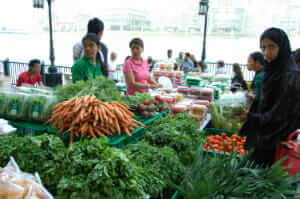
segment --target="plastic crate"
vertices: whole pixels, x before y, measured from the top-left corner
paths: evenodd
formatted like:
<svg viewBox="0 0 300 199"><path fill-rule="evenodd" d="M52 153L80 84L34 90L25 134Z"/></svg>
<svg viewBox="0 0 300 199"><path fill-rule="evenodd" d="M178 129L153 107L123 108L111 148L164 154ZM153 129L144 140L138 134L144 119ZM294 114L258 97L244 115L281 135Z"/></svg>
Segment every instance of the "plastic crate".
<svg viewBox="0 0 300 199"><path fill-rule="evenodd" d="M176 191L172 197L171 199L180 199L180 195L178 191Z"/></svg>
<svg viewBox="0 0 300 199"><path fill-rule="evenodd" d="M21 122L17 122L9 121L9 124L17 128L16 134L19 136L37 136L41 135L47 131L48 127L47 125L42 125L33 123Z"/></svg>
<svg viewBox="0 0 300 199"><path fill-rule="evenodd" d="M138 116L133 119L135 119L140 122L144 124L144 125L148 125L152 123L156 120L162 117L169 112L167 111L169 110L165 110L165 111L159 113L154 116L155 117L149 118L145 118Z"/></svg>
<svg viewBox="0 0 300 199"><path fill-rule="evenodd" d="M221 135L222 132L223 134L223 132L230 136L231 136L236 133L238 134L238 131L228 130L212 128L206 128L208 129L204 129L204 135L205 137L211 135ZM222 152L211 150L205 150L204 148L204 151L205 153L221 155L225 155L229 156L231 154L229 154ZM243 156L238 156L239 158L243 158Z"/></svg>
<svg viewBox="0 0 300 199"><path fill-rule="evenodd" d="M144 137L144 127L140 127L131 132L131 135L133 136L127 136L127 135L123 133L120 135L116 135L108 137L110 146L118 148L123 148L128 145L131 144L133 144L143 139Z"/></svg>

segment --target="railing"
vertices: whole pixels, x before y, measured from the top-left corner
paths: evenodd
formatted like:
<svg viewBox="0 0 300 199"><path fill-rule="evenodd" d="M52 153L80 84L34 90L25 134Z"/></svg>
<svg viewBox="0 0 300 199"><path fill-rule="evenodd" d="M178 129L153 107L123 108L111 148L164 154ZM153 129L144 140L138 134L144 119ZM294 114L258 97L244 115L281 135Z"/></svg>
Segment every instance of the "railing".
<svg viewBox="0 0 300 199"><path fill-rule="evenodd" d="M6 61L0 61L0 73L4 74L11 77L11 86L15 86L19 75L23 72L28 70L28 64L26 63L15 62L11 62L8 60L4 60ZM251 81L253 78L255 74L254 72L250 71L247 70L247 66L243 64L240 64L244 77L245 81ZM69 66L56 66L58 70L58 72L62 73L64 78L71 75L71 67ZM214 73L215 73L217 66L216 68L216 63L210 62L206 62L207 68L207 72ZM124 79L122 71L122 65L118 65L119 69L121 70L117 71L118 80L124 81ZM232 64L225 64L225 66L226 74L231 76L232 74ZM42 64L42 74L46 72L50 66Z"/></svg>

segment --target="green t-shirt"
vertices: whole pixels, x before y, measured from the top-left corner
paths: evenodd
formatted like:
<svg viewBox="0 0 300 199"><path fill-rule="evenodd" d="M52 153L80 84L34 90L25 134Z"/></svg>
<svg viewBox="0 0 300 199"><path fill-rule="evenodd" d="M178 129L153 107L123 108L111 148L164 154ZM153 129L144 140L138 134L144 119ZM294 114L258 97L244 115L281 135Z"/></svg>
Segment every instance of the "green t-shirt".
<svg viewBox="0 0 300 199"><path fill-rule="evenodd" d="M253 81L254 84L252 88L253 88L253 89L256 94L255 100L256 99L258 100L260 98L261 92L261 85L264 77L264 73L265 72L261 71L257 73L254 80Z"/></svg>
<svg viewBox="0 0 300 199"><path fill-rule="evenodd" d="M82 80L86 81L90 78L94 79L98 76L102 75L100 60L98 58L96 68L95 66L90 59L85 56L80 59L73 65L71 70L72 72L72 82L75 83L78 81Z"/></svg>

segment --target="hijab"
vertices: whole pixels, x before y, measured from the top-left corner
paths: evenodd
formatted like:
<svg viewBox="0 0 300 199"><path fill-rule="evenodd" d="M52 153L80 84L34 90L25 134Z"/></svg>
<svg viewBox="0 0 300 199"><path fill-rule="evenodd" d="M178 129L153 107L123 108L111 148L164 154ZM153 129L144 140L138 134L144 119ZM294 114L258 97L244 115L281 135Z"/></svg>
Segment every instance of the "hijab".
<svg viewBox="0 0 300 199"><path fill-rule="evenodd" d="M266 38L270 39L274 42L279 46L279 50L278 55L276 59L270 62L265 61L264 69L265 75L264 73L264 78L262 86L262 91L264 100L266 105L267 104L271 105L272 98L276 91L281 86L281 81L279 81L283 76L286 72L290 72L298 70L291 51L290 42L287 35L283 30L276 28L270 28L263 32L260 38L260 47L262 44L262 40Z"/></svg>

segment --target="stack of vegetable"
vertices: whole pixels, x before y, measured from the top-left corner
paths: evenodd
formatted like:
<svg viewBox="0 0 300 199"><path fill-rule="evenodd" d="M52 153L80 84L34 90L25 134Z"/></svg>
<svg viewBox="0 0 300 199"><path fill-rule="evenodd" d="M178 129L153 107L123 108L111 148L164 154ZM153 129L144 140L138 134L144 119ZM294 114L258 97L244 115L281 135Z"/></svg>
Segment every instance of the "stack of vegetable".
<svg viewBox="0 0 300 199"><path fill-rule="evenodd" d="M171 198L172 194L174 193L174 189L169 184L174 184L179 185L183 178L184 172L184 168L177 155L175 151L171 148L166 146L161 148L153 146L146 142L138 142L140 143L126 146L126 152L128 152L132 161L138 166L142 168L141 174L141 178L145 180L144 188L145 192L149 194L153 198Z"/></svg>
<svg viewBox="0 0 300 199"><path fill-rule="evenodd" d="M62 102L63 101L68 100L75 97L81 96L92 95L96 96L96 98L102 101L110 102L115 101L125 104L127 103L124 96L123 97L117 87L115 82L102 76L101 76L94 79L90 79L87 81L79 81L74 84L70 84L62 86L58 86L56 89L56 94Z"/></svg>
<svg viewBox="0 0 300 199"><path fill-rule="evenodd" d="M153 117L159 112L165 111L167 106L161 99L159 96L154 97L147 93L136 93L136 96L126 96L126 100L127 100L131 110L135 112L138 115L140 115L145 118L149 118Z"/></svg>
<svg viewBox="0 0 300 199"><path fill-rule="evenodd" d="M192 163L193 159L198 147L199 147L200 143L204 142L203 133L198 130L198 126L196 121L190 119L190 117L185 113L179 113L181 114L176 114L174 118L169 115L163 118L157 120L150 126L146 129L145 134L145 140L154 146L159 147L163 147L168 146L174 149L177 153L181 161L184 165L188 165Z"/></svg>
<svg viewBox="0 0 300 199"><path fill-rule="evenodd" d="M300 180L289 178L288 173L284 171L284 168L281 168L278 163L275 164L269 168L262 168L253 164L245 159L240 160L236 155L222 156L212 156L204 152L202 147L193 165L186 170L185 178L181 186L176 188L180 191L180 195L185 199L207 198L228 198L243 199L282 198L297 198L293 184Z"/></svg>
<svg viewBox="0 0 300 199"><path fill-rule="evenodd" d="M247 155L246 154L246 150L245 152L244 146L246 139L246 137L241 138L238 134L234 134L231 136L229 136L224 132L220 134L222 135L210 135L206 137L206 142L204 146L204 149L209 150L214 150L220 152L225 152L228 154L233 153L231 152L236 151L238 155L243 156Z"/></svg>
<svg viewBox="0 0 300 199"><path fill-rule="evenodd" d="M105 102L99 100L94 96L83 96L75 98L60 103L55 106L54 111L51 118L47 123L51 123L52 126L58 128L58 132L66 132L66 131L70 133L70 143L73 143L74 136L80 137L90 137L94 138L104 136L110 136L116 133L121 134L121 131L123 131L129 136L131 136L130 131L134 131L135 128L138 128L138 125L143 126L143 124L131 118L134 114L128 110L126 106L116 102L111 103Z"/></svg>

